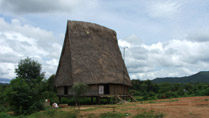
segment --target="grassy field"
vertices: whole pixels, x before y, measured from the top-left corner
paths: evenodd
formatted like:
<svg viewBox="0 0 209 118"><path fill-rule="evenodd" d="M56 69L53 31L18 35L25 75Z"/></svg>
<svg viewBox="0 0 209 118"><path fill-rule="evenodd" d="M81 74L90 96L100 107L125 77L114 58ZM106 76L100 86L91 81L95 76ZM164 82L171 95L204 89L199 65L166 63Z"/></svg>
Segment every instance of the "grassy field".
<svg viewBox="0 0 209 118"><path fill-rule="evenodd" d="M129 102L122 104L118 104L96 105L82 105L79 110L74 106L70 106L66 108L61 108L55 109L49 108L43 111L26 116L13 117L5 113L0 113L0 118L205 118L209 117L209 96L203 96L201 97L192 97L178 98L168 99L152 100L140 102Z"/></svg>

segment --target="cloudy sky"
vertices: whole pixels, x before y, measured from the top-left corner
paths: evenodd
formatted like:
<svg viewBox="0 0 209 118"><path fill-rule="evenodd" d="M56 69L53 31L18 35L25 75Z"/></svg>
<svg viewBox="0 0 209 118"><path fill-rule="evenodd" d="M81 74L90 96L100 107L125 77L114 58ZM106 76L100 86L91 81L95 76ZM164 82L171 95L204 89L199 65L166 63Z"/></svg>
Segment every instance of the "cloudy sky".
<svg viewBox="0 0 209 118"><path fill-rule="evenodd" d="M14 68L16 68L20 59L23 59L29 57L36 60L42 64L42 71L46 73L46 77L48 77L56 72L57 67L63 43L67 20L72 20L85 21L99 24L110 28L116 31L120 48L127 47L125 61L127 67L131 78L143 80L148 79L153 79L157 77L178 76L184 76L193 74L199 71L209 71L209 0L123 0L51 0L0 0L0 78L6 78L11 79L15 77Z"/></svg>

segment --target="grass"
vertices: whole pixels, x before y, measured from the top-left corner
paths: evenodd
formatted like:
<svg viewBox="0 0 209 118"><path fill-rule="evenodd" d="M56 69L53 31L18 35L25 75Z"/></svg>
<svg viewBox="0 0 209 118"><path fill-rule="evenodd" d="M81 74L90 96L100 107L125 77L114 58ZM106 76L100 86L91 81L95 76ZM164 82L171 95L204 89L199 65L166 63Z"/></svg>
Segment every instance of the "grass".
<svg viewBox="0 0 209 118"><path fill-rule="evenodd" d="M132 96L138 101L143 101L143 96Z"/></svg>
<svg viewBox="0 0 209 118"><path fill-rule="evenodd" d="M139 103L141 104L143 104L152 103L150 104L155 103L167 102L171 103L169 102L175 102L179 100L177 99L176 99L170 98L172 99L160 100L161 101L155 100L149 100Z"/></svg>
<svg viewBox="0 0 209 118"><path fill-rule="evenodd" d="M96 115L92 113L90 114L88 114L88 118L96 118Z"/></svg>
<svg viewBox="0 0 209 118"><path fill-rule="evenodd" d="M162 100L158 101L159 103L162 102L175 102L179 100L177 99L170 99L166 100Z"/></svg>
<svg viewBox="0 0 209 118"><path fill-rule="evenodd" d="M93 105L97 104L96 101L96 100L94 97L93 102L92 104L91 99L90 97L82 97L80 100L80 104L85 105ZM62 103L64 104L73 105L74 107L75 103L75 99L73 97L71 98L67 98L63 97L62 99ZM108 103L106 99L100 99L100 104L112 104L114 103L114 100L111 98L109 103Z"/></svg>
<svg viewBox="0 0 209 118"><path fill-rule="evenodd" d="M91 111L99 109L97 108L93 107L95 108L82 109L79 110L81 111Z"/></svg>
<svg viewBox="0 0 209 118"><path fill-rule="evenodd" d="M48 110L40 112L35 113L28 116L25 118L77 118L77 113L75 112L70 112L62 111L58 109L48 109Z"/></svg>
<svg viewBox="0 0 209 118"><path fill-rule="evenodd" d="M148 111L150 112L145 112L138 114L132 118L163 118L164 116L164 114L158 113L152 112L154 111Z"/></svg>
<svg viewBox="0 0 209 118"><path fill-rule="evenodd" d="M122 118L126 116L126 114L113 112L106 112L108 113L104 113L100 114L100 118Z"/></svg>

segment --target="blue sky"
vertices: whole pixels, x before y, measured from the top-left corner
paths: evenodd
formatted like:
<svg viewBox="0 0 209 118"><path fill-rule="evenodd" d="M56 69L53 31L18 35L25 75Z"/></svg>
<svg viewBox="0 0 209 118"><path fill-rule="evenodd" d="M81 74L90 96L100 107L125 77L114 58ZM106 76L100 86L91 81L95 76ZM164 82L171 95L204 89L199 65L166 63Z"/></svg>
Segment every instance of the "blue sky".
<svg viewBox="0 0 209 118"><path fill-rule="evenodd" d="M131 79L153 79L157 77L178 76L184 76L193 74L199 71L205 71L209 70L209 42L209 1L205 0L141 0L131 0L127 1L121 0L90 0L86 1L78 0L20 0L16 1L12 0L0 0L0 78L15 78L14 68L17 67L18 61L28 56L40 62L47 77L55 73L63 43L67 20L72 20L85 21L99 24L111 28L117 32L118 41L121 48L125 47L129 47L126 51L126 63Z"/></svg>

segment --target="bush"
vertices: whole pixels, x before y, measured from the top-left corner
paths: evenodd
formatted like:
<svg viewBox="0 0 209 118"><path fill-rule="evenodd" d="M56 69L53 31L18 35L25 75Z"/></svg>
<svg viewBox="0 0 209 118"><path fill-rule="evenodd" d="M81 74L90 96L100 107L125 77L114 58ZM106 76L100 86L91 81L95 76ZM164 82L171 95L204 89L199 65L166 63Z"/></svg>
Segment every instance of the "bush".
<svg viewBox="0 0 209 118"><path fill-rule="evenodd" d="M132 118L162 118L165 116L163 114L159 113L155 113L152 111L148 112L144 112L137 115Z"/></svg>
<svg viewBox="0 0 209 118"><path fill-rule="evenodd" d="M29 58L25 58L27 59L22 60L18 63L18 67L15 70L16 75L17 75L16 79L15 79L11 81L7 91L7 99L10 105L14 111L16 115L25 114L30 114L34 112L39 111L43 109L43 105L44 95L42 94L46 87L46 86L42 80L44 79L44 73L41 73L41 64Z"/></svg>
<svg viewBox="0 0 209 118"><path fill-rule="evenodd" d="M8 102L9 100L10 105L13 109L14 111L17 115L22 114L29 114L43 109L42 100L41 102L42 98L40 94L41 92L41 91L39 87L39 84L33 85L36 85L32 87L27 84L24 80L20 78L15 78L17 79L12 80L7 92Z"/></svg>
<svg viewBox="0 0 209 118"><path fill-rule="evenodd" d="M56 103L60 102L59 101L57 96L55 92L49 91L45 91L41 93L43 94L41 95L45 98L43 99L49 99L51 104Z"/></svg>
<svg viewBox="0 0 209 118"><path fill-rule="evenodd" d="M11 109L10 108L9 106L0 105L0 112L7 112Z"/></svg>
<svg viewBox="0 0 209 118"><path fill-rule="evenodd" d="M0 114L0 118L13 118L11 116L5 113L1 112Z"/></svg>

